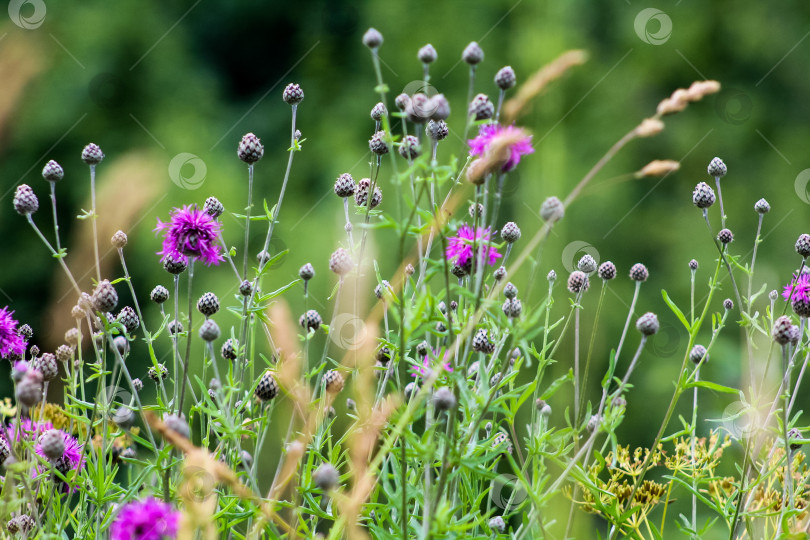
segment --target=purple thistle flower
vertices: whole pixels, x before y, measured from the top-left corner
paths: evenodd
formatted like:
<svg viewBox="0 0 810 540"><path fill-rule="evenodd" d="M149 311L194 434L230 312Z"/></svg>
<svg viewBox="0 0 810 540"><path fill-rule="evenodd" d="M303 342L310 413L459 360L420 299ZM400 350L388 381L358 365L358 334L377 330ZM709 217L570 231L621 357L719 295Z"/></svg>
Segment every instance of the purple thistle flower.
<svg viewBox="0 0 810 540"><path fill-rule="evenodd" d="M800 299L806 302L810 302L810 274L806 273L803 273L799 276L793 275L793 278L790 283L785 286L782 295L786 301L790 301Z"/></svg>
<svg viewBox="0 0 810 540"><path fill-rule="evenodd" d="M223 259L217 242L220 231L220 224L205 211L196 207L185 206L181 209L175 208L171 213L171 220L166 223L159 221L155 231L164 234L162 251L158 252L162 261L170 256L188 263L188 257L194 257L207 265L217 264Z"/></svg>
<svg viewBox="0 0 810 540"><path fill-rule="evenodd" d="M39 423L33 421L29 418L22 418L18 427L13 420L9 425L5 427L5 432L6 440L13 444L22 441L28 441L35 442L41 434L48 430L53 429L53 425L49 422L43 422Z"/></svg>
<svg viewBox="0 0 810 540"><path fill-rule="evenodd" d="M522 129L514 126L502 126L495 124L486 124L481 126L478 136L474 139L468 141L470 148L469 154L473 156L482 155L493 149L501 150L502 144L508 151L508 156L501 169L503 173L515 168L520 161L521 156L533 153L534 149L531 144L531 136L526 134Z"/></svg>
<svg viewBox="0 0 810 540"><path fill-rule="evenodd" d="M12 318L14 312L8 310L8 305L0 310L0 356L7 357L10 355L22 355L25 350L25 340L18 333L18 322Z"/></svg>
<svg viewBox="0 0 810 540"><path fill-rule="evenodd" d="M473 241L475 241L476 246L479 250L483 248L487 250L484 254L484 259L490 266L494 265L498 258L502 257L495 247L485 245L490 241L490 229L486 228L478 227L475 234L471 226L463 225L457 230L456 236L448 238L448 246L446 250L446 256L448 260L459 266L463 266L472 261L473 253Z"/></svg>
<svg viewBox="0 0 810 540"><path fill-rule="evenodd" d="M83 448L73 436L61 430L59 430L63 437L64 443L64 450L62 455L59 459L64 465L67 470L73 470L77 471L84 467L83 452ZM42 450L41 445L38 441L35 448L37 454L47 461L48 459ZM43 433L49 429L41 429L44 424L40 424L39 433Z"/></svg>
<svg viewBox="0 0 810 540"><path fill-rule="evenodd" d="M413 370L414 372L410 375L414 377L420 376L424 378L428 377L432 371L430 359L430 354L425 354L423 358L422 366L414 365ZM444 361L442 365L443 369L447 372L454 372L450 360L448 359L449 351L446 351L444 355ZM434 350L434 357L438 357L438 351Z"/></svg>
<svg viewBox="0 0 810 540"><path fill-rule="evenodd" d="M170 505L153 498L149 498L142 501L129 502L120 509L116 518L111 527L111 540L154 540L175 539L178 532L179 518L179 512L173 511Z"/></svg>

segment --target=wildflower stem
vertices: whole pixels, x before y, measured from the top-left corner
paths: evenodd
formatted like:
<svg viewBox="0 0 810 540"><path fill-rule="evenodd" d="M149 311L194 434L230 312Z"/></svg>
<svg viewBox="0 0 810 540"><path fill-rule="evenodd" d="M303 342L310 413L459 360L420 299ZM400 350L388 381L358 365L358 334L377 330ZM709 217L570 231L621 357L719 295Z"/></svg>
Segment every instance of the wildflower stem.
<svg viewBox="0 0 810 540"><path fill-rule="evenodd" d="M474 95L474 89L476 66L471 63L469 71L469 79L467 99L466 105L469 107L472 102ZM468 109L466 115L466 119L463 140L466 141L468 132L471 125L472 117Z"/></svg>
<svg viewBox="0 0 810 540"><path fill-rule="evenodd" d="M716 183L717 191L717 198L719 202L720 206L721 214L721 228L725 228L726 219L726 215L725 215L722 195L720 177L714 177Z"/></svg>
<svg viewBox="0 0 810 540"><path fill-rule="evenodd" d="M577 294L576 302L577 306L574 310L574 394L574 420L576 426L580 419L579 411L581 387L580 386L580 361L580 318L582 291Z"/></svg>
<svg viewBox="0 0 810 540"><path fill-rule="evenodd" d="M788 432L789 434L790 409L789 405L790 399L790 390L791 374L793 362L790 358L789 351L789 346L786 344L782 346L783 367L784 373L783 396L783 408L782 431L786 460L783 478L783 501L788 500L789 506L782 505L782 517L787 512L793 510L792 467L792 459Z"/></svg>
<svg viewBox="0 0 810 540"><path fill-rule="evenodd" d="M752 308L751 303L752 288L754 271L758 246L761 241L760 238L764 214L758 214L758 222L754 245L748 282L748 291L747 295L748 305L748 312L750 316Z"/></svg>
<svg viewBox="0 0 810 540"><path fill-rule="evenodd" d="M55 188L56 182L50 181L50 196L52 208L53 218L53 222L55 235L56 247L57 252L61 252L61 248L59 230L57 215L56 195Z"/></svg>
<svg viewBox="0 0 810 540"><path fill-rule="evenodd" d="M98 245L97 215L96 210L96 193L95 184L96 168L95 164L89 165L90 171L91 195L91 209L92 215L91 219L94 241L93 246L97 277L97 281L101 282L100 261Z"/></svg>
<svg viewBox="0 0 810 540"><path fill-rule="evenodd" d="M178 384L179 364L179 355L177 343L178 339L179 309L179 274L174 274L174 289L173 293L174 305L174 324L173 331L170 329L173 351L173 370L172 374L175 382L173 392L173 403L177 405L179 396L178 392L179 388ZM159 381L162 377L158 377Z"/></svg>
<svg viewBox="0 0 810 540"><path fill-rule="evenodd" d="M642 281L636 281L634 293L631 303L626 321L615 355L615 362L618 363L618 362L623 344L626 337L629 326L634 313L635 307L639 294Z"/></svg>
<svg viewBox="0 0 810 540"><path fill-rule="evenodd" d="M596 311L587 355L582 383L582 389L585 391L580 394L580 410L584 409L584 396L587 391L587 386L589 370L592 355L594 348L595 339L597 332L596 332L600 318L600 314L608 284L608 280L602 280L602 285ZM581 421L580 417L576 417L577 422Z"/></svg>
<svg viewBox="0 0 810 540"><path fill-rule="evenodd" d="M690 280L690 326L694 324L695 310L695 284L696 270L689 270L691 275Z"/></svg>
<svg viewBox="0 0 810 540"><path fill-rule="evenodd" d="M254 169L254 164L251 163L248 167L248 195L245 218L245 229L243 255L243 268L242 279L247 280L249 248L249 235L252 204L253 189Z"/></svg>
<svg viewBox="0 0 810 540"><path fill-rule="evenodd" d="M190 258L188 269L188 316L187 341L183 364L183 373L181 381L181 388L179 400L177 404L176 409L178 416L182 413L185 391L186 391L188 370L190 359L193 322L192 318L193 310L192 284L193 280L194 262L194 258Z"/></svg>
<svg viewBox="0 0 810 540"><path fill-rule="evenodd" d="M26 219L39 237L54 257L58 259L59 263L77 294L77 295L81 296L81 291L72 274L64 261L63 257L59 256L52 246L39 229L34 222L31 214L26 214Z"/></svg>
<svg viewBox="0 0 810 540"><path fill-rule="evenodd" d="M691 524L693 532L697 530L697 476L695 452L696 444L697 417L698 405L698 386L693 387L693 406L691 428L691 459L693 480L692 481L692 522ZM696 369L694 378L695 382L699 382L700 367L700 363Z"/></svg>

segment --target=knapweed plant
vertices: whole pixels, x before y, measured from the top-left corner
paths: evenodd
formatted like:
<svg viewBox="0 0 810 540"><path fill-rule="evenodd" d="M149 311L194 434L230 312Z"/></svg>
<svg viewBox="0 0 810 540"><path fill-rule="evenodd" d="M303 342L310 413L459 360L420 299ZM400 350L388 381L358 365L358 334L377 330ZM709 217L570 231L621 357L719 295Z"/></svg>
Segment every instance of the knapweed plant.
<svg viewBox="0 0 810 540"><path fill-rule="evenodd" d="M691 282L691 298L676 298L644 286L650 274L642 261L626 269L584 254L573 271L559 278L542 246L587 185L619 151L636 139L655 136L665 128L663 119L720 90L717 81L700 81L674 92L616 142L568 192L534 202L541 226L522 228L503 210L504 189L534 150L530 127L519 124L526 106L552 82L587 59L581 51L567 52L519 85L512 67L499 69L492 88L475 77L485 54L474 41L461 54L470 74L466 100L453 106L460 129L449 130L450 99L427 89L437 52L430 44L418 50L426 90L393 96L380 71L382 35L372 28L363 37L376 78L368 95L371 120L367 144L371 158L365 179L335 170L333 209L346 223L330 253L313 253L292 282L276 283L269 272L288 252L273 249L275 224L294 218L285 214L283 197L305 144L295 120L307 111L303 88L289 83L281 96L292 114L286 173L273 184L278 201L254 201L254 183L268 181L261 171L265 148L252 132L237 142L237 157L245 166L245 209L225 209L213 193L156 217L153 260L130 258L124 231L110 238L120 263L110 276L101 272L94 189L104 175L104 152L91 143L80 154L89 171L92 207L79 217L92 223L95 267L91 282L74 278L68 265L72 254L62 246L55 201L66 171L53 160L44 166L52 213L39 206L38 186L18 185L12 204L71 282L74 327L65 328L64 343L52 352L38 348L35 329L16 321L12 305L0 310L0 354L8 360L15 395L1 403L0 455L4 468L0 506L5 534L31 538L158 539L328 538L569 538L575 531L587 538L805 537L810 521L801 421L794 406L810 355L806 340L810 301L810 235L800 235L781 292L753 288L755 263L770 204L759 199L750 218L758 218L756 238L736 238L726 226L722 190L728 167L717 157L709 163L707 181L696 185L691 200L717 254L711 261L684 260L683 277ZM621 441L617 430L633 397L633 374L643 369L660 322L656 314L635 312L642 293L663 302L682 325L682 361L668 408L649 408L661 425L647 448ZM739 326L752 386L738 390L700 376L719 335ZM736 416L758 415L744 433L705 429L699 401L708 392L733 394L743 405ZM634 177L667 176L679 168L677 161L657 160L639 168ZM141 283L138 265L161 262L165 273L161 283ZM620 302L606 292L614 279L632 279L634 293ZM542 291L536 302L512 283L521 272ZM223 290L202 290L195 275L218 273ZM625 321L621 334L606 336L599 323L608 316ZM328 281L329 297L310 298L312 280ZM223 225L225 211L244 223L244 232ZM763 383L769 370L781 373L778 389ZM677 404L689 404L691 415L674 417ZM250 243L258 227L264 240ZM595 347L597 334L610 346ZM118 301L123 290L131 305Z"/></svg>

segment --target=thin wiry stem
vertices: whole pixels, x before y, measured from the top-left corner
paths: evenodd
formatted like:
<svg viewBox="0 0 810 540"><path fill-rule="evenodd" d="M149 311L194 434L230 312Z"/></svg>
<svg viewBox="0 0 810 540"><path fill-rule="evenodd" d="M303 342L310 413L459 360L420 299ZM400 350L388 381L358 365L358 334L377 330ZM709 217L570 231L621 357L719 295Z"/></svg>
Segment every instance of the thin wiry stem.
<svg viewBox="0 0 810 540"><path fill-rule="evenodd" d="M194 265L194 259L190 257L188 269L188 290L187 294L188 298L188 318L187 339L186 347L183 365L183 373L181 381L181 390L179 400L176 407L177 413L179 416L183 409L183 404L185 392L187 384L187 377L190 359L193 322L192 316L193 312L193 305L192 288Z"/></svg>
<svg viewBox="0 0 810 540"><path fill-rule="evenodd" d="M628 314L617 349L616 348L615 361L618 363L622 347L632 318L634 313L636 303L639 295L640 287L642 282L637 280L632 301L629 309Z"/></svg>
<svg viewBox="0 0 810 540"><path fill-rule="evenodd" d="M96 194L95 183L96 167L94 163L89 166L90 170L91 192L91 219L94 242L93 241L95 263L96 267L97 281L101 282L100 261L98 245L98 233L96 219L97 221L96 204Z"/></svg>

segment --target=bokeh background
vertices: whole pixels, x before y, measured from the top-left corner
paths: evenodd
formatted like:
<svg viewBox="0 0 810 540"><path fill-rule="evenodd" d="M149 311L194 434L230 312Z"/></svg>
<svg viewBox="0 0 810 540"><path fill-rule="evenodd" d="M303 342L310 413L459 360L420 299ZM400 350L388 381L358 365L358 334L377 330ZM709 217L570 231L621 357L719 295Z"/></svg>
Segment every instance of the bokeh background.
<svg viewBox="0 0 810 540"><path fill-rule="evenodd" d="M248 174L234 152L243 133L255 132L265 144L265 157L257 166L256 197L274 205L281 184L289 147L290 109L280 98L285 84L299 82L306 96L297 116L305 147L296 157L272 251L292 250L265 281L272 289L293 280L301 264L312 261L320 275L311 284L313 302L325 306L333 283L327 269L328 256L343 238L341 202L332 194L332 182L341 172L367 177L372 106L378 101L369 53L359 40L370 25L384 33L383 76L394 96L423 74L415 52L429 42L439 51L430 83L451 100L450 137L440 145L439 160L462 155L467 66L458 60L468 41L478 40L487 55L478 70L477 91L497 96L492 77L501 66L512 65L520 82L567 49L585 49L591 59L543 92L519 123L533 132L536 150L510 179L501 216L517 221L527 239L539 228L538 208L545 196L564 196L614 142L654 110L660 99L698 79L717 79L724 90L668 119L660 136L633 142L610 163L555 229L543 252L538 278L553 268L563 277L584 251L617 264L621 275L611 286L595 345L596 372L602 372L609 348L616 345L633 289L626 272L635 261L651 269L636 311L657 311L663 324L636 373L621 438L634 446L651 442L662 419L686 345L686 335L660 298L664 287L683 308L689 305L689 259L700 261L697 299L703 298L716 251L699 212L689 198L712 156L721 156L730 167L722 189L729 226L735 233L733 251L749 261L756 227L755 201L765 196L774 209L765 219L753 290L780 288L800 263L792 248L797 235L810 229L810 173L807 150L810 47L810 6L797 0L777 3L684 0L652 6L637 2L470 0L388 2L319 0L218 2L211 0L188 2L14 0L0 17L0 229L3 241L0 296L36 333L35 341L48 350L61 342L73 301L51 257L10 203L19 183L29 183L40 197L41 211L34 217L46 234L52 233L42 166L51 158L61 162L67 175L58 185L58 209L70 266L89 288L92 251L88 224L73 218L89 206L89 174L79 155L86 143L97 142L108 156L99 167L99 218L106 276L120 276L120 265L106 241L117 228L128 232L130 268L151 321L158 313L146 300L153 285L171 283L155 255L160 243L151 230L173 207L219 197L228 211L223 218L227 243L241 248L242 226L231 214L243 212ZM721 336L702 377L744 389L748 384L739 331L732 326ZM229 268L198 270L196 289L228 298L236 291ZM655 158L680 160L681 170L663 179L634 180L626 176ZM398 263L382 232L373 241L383 277L389 276ZM736 397L704 393L705 417L720 419ZM565 344L551 377L570 368L571 349ZM585 296L584 325L588 329L598 295ZM559 394L552 420L561 422L569 398ZM524 291L531 277L526 267L511 280ZM300 293L286 295L294 314L304 309ZM546 287L543 281L523 303L539 302ZM714 310L732 291L725 281ZM568 309L560 294L555 311L560 316ZM254 227L254 246L264 237L263 227ZM706 422L698 428L704 433L717 425ZM394 204L392 189L382 205ZM583 531L597 523L584 520Z"/></svg>

